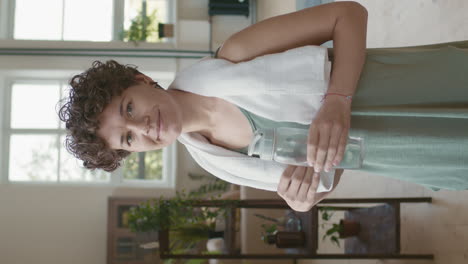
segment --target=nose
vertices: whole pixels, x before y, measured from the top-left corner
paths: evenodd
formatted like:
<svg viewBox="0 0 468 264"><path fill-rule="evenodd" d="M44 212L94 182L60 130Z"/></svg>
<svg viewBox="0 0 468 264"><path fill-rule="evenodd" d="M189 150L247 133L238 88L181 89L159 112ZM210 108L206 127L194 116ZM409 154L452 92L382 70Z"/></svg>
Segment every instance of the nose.
<svg viewBox="0 0 468 264"><path fill-rule="evenodd" d="M132 131L139 132L145 135L148 135L150 126L149 125L149 117L144 117L143 119L139 120L128 120L127 123L127 128Z"/></svg>

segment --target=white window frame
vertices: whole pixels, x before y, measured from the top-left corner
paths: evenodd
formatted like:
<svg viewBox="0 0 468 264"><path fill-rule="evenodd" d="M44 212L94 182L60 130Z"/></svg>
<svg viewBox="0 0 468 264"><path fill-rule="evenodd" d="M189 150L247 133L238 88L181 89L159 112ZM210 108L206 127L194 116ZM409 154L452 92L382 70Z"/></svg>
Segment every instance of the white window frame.
<svg viewBox="0 0 468 264"><path fill-rule="evenodd" d="M32 82L36 81L45 82L50 81L63 83L71 75L77 72L73 72L66 73L60 70L54 71L18 71L10 71L6 74L0 73L0 96L1 100L0 115L1 128L0 135L0 183L5 184L34 185L80 186L127 187L150 188L175 188L175 181L177 173L177 146L176 142L163 149L163 171L161 180L133 180L123 179L123 172L121 167L112 173L109 182L57 182L24 181L18 182L9 180L9 159L10 137L12 133L10 126L12 85L16 82ZM65 129L57 129L60 130L59 134L66 133ZM45 78L48 72L50 78ZM36 132L32 129L31 133ZM50 129L51 132L56 129Z"/></svg>
<svg viewBox="0 0 468 264"><path fill-rule="evenodd" d="M14 17L13 12L14 14L14 9L11 0L0 0L0 38L7 39L12 39L13 37L12 31L13 25L12 27L13 22L12 20Z"/></svg>
<svg viewBox="0 0 468 264"><path fill-rule="evenodd" d="M13 39L14 35L14 26L15 4L15 0L0 0L0 39ZM113 0L113 10L112 37L112 41L119 39L119 35L121 30L123 30L124 14L124 4L125 0ZM176 20L177 0L165 0L168 2L169 10L169 16L168 21L175 24ZM164 42L175 43L177 38L173 38L165 39ZM56 41L62 41L61 39Z"/></svg>

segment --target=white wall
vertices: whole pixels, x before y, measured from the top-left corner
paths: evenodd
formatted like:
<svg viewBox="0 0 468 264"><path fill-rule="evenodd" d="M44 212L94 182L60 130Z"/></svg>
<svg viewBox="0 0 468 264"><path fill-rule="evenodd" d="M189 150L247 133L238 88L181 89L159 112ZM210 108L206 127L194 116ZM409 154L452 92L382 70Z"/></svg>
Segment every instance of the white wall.
<svg viewBox="0 0 468 264"><path fill-rule="evenodd" d="M208 0L199 0L195 1L191 0L179 0L179 7L178 11L179 21L178 27L179 31L178 40L179 38L178 47L181 48L185 48L189 47L194 48L198 48L202 50L208 50L210 45L208 41L211 32L212 44L212 49L216 50L229 36L251 24L251 20L250 17L222 15L213 16L211 21L209 20L208 11Z"/></svg>
<svg viewBox="0 0 468 264"><path fill-rule="evenodd" d="M2 183L0 187L0 264L22 264L26 263L45 264L83 264L106 264L107 242L107 198L113 196L158 197L162 195L169 197L173 195L175 190L169 189L66 186L47 186L7 184ZM71 72L80 72L89 67L95 58L77 57L0 56L0 79L4 73L13 70L25 72L29 69L53 70L59 76L66 75L71 76ZM208 25L208 0L178 0L178 16L185 21L196 21L191 25L185 22L185 30L200 31L199 25ZM196 164L182 145L176 142L178 155L177 166L177 189L190 189L198 185L187 177L188 173L209 174ZM137 65L144 72L150 71L175 70L193 63L197 60L153 59L130 59L126 58L117 60L122 63L131 63ZM224 41L227 36L248 25L250 20L240 17L215 17L213 34L215 47ZM177 43L177 48L207 50L209 45L205 27L205 33L186 38L178 35L182 42ZM0 39L0 47L11 47L11 42ZM5 87L0 87L0 95Z"/></svg>
<svg viewBox="0 0 468 264"><path fill-rule="evenodd" d="M467 15L468 1L462 0L419 0L409 1L387 0L354 0L367 8L369 12L368 22L368 37L367 48L380 47L391 47L421 45L454 41L466 40L468 36L468 22Z"/></svg>

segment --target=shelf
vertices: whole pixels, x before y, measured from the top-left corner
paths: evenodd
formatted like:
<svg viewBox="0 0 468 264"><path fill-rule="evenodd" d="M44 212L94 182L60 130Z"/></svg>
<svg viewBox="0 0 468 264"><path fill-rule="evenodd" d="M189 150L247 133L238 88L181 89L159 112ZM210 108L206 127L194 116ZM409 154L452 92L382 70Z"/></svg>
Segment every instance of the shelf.
<svg viewBox="0 0 468 264"><path fill-rule="evenodd" d="M134 198L132 197L110 197L108 200L108 213L107 256L107 264L156 264L161 263L158 255L155 250L144 249L139 246L142 239L142 235L131 232L129 228L126 228L128 221L124 215L132 206L137 206L142 203L155 198L153 197Z"/></svg>
<svg viewBox="0 0 468 264"><path fill-rule="evenodd" d="M235 242L236 234L236 216L237 208L231 207L227 209L226 222L226 228L224 232L225 249L225 253L230 254L234 254L238 251L236 248L236 240Z"/></svg>

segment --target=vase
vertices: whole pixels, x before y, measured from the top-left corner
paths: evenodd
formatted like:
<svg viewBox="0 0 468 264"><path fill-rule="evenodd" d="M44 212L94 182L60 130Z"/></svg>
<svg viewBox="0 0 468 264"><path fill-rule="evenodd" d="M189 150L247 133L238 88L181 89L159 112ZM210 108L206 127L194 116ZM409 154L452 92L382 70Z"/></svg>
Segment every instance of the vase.
<svg viewBox="0 0 468 264"><path fill-rule="evenodd" d="M340 238L344 238L356 236L359 234L360 230L360 224L359 222L342 219L341 221L340 219L340 226L342 226L342 228L340 232L339 233Z"/></svg>
<svg viewBox="0 0 468 264"><path fill-rule="evenodd" d="M285 220L285 230L288 231L302 231L302 225L301 220L295 213L291 211L286 217Z"/></svg>
<svg viewBox="0 0 468 264"><path fill-rule="evenodd" d="M270 244L276 244L277 249L278 248L293 248L304 247L305 243L305 233L303 232L292 232L280 231L273 234L268 235L267 240L268 238L267 243Z"/></svg>

